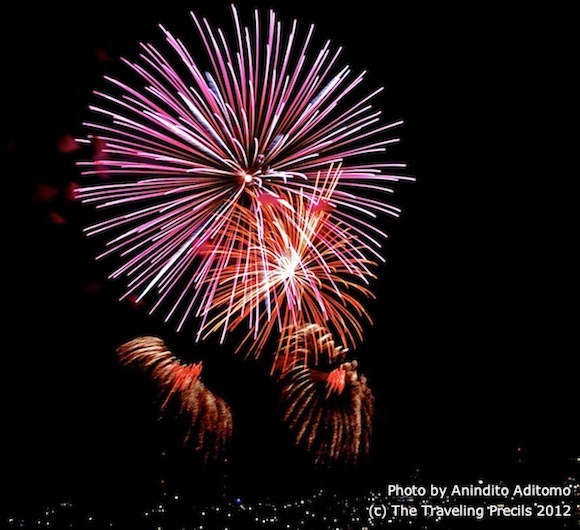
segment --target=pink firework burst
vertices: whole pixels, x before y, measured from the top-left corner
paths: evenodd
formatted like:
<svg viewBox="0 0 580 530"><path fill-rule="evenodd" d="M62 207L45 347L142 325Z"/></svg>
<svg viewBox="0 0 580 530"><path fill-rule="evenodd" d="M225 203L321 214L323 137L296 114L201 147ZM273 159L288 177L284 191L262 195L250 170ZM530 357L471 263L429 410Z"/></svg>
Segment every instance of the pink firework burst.
<svg viewBox="0 0 580 530"><path fill-rule="evenodd" d="M298 197L305 203L315 200L317 172L338 162L343 166L333 190L332 202L317 202L316 208L328 212L378 260L383 232L374 222L379 214L398 215L399 210L383 200L394 182L409 178L396 174L405 165L381 161L384 150L399 139L387 136L401 121L385 124L371 102L382 89L361 93L364 72L354 76L349 66L340 64L340 48L334 49L328 40L320 50L312 48L313 25L301 34L296 20L285 30L273 10L262 21L257 10L250 26L243 25L233 6L234 32L230 42L221 30L214 30L208 21L191 14L205 51L205 58L194 57L183 42L161 26L169 53L162 52L152 44L142 43L138 61L125 60L132 82L106 77L112 86L110 92L96 91L101 103L90 107L96 117L85 125L102 148L95 160L84 163L86 176L94 176L93 183L85 183L78 192L82 202L95 205L104 217L86 230L89 235L110 234L103 256L114 255L121 262L110 277L127 277L126 296L146 297L150 293L157 293L151 311L165 305L167 318L177 317L179 331L191 313L206 314L212 306L217 283L233 285L232 253L240 253L251 218L252 242L262 246L267 231L264 218L272 208L291 216ZM366 162L375 155L379 162Z"/></svg>

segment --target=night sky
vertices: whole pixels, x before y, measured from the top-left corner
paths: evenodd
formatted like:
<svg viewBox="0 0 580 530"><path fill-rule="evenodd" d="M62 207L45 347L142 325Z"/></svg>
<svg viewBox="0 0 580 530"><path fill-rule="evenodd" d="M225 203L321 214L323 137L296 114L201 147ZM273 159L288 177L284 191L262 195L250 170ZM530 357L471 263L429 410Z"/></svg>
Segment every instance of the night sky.
<svg viewBox="0 0 580 530"><path fill-rule="evenodd" d="M191 332L180 335L135 305L117 302L123 285L105 282L107 266L92 262L98 245L80 233L91 213L66 198L67 184L81 179L74 161L87 153L60 153L56 144L63 134L81 135L92 91L105 72L118 72L117 56L134 57L138 40L162 41L158 21L186 40L195 31L186 14L190 8L231 30L228 3L219 1L103 2L13 4L4 15L3 47L2 178L4 209L4 270L3 427L2 472L7 506L27 507L68 497L87 504L137 504L155 493L161 472L195 495L241 494L250 495L303 493L318 485L360 489L408 478L417 468L429 480L447 481L533 477L548 483L561 481L579 449L577 430L577 333L577 268L572 254L578 238L571 225L577 208L572 190L577 171L569 80L573 66L571 14L556 7L507 11L486 2L456 10L437 4L384 2L382 13L365 0L344 8L329 2L237 2L246 19L252 6L275 8L282 18L317 23L318 44L328 37L345 47L344 58L356 70L369 69L366 87L386 86L377 101L387 120L405 119L401 143L388 151L389 160L405 160L417 183L399 183L393 202L404 209L401 220L380 220L391 236L384 249L389 262L380 268L376 300L368 305L375 323L356 355L376 397L376 429L370 462L354 470L315 471L280 426L275 387L268 377L267 351L258 363L232 357L235 335L221 348L212 343L192 346ZM115 346L139 334L157 334L185 358L204 358L204 383L231 403L236 424L231 462L226 468L204 469L177 447L174 427L158 423L149 385L117 367ZM171 454L164 464L159 455L164 448Z"/></svg>

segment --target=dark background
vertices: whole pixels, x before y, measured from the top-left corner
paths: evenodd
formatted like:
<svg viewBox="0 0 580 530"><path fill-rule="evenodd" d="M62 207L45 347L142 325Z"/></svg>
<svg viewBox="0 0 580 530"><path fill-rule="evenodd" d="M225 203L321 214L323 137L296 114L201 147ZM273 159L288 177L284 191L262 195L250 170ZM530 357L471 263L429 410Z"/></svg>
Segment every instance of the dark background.
<svg viewBox="0 0 580 530"><path fill-rule="evenodd" d="M56 142L62 134L79 135L91 94L103 73L118 67L103 56L134 55L138 39L163 40L155 24L161 22L188 41L190 8L231 29L226 2L102 2L14 4L5 12L3 38L2 178L4 209L4 346L2 354L2 476L7 507L24 510L67 497L88 505L125 506L155 496L161 474L194 495L250 495L306 493L319 485L361 490L410 477L417 469L426 480L528 479L561 483L578 453L577 414L572 398L577 397L577 337L571 328L577 317L574 217L577 135L568 83L573 69L572 15L556 6L507 10L485 2L456 10L437 3L427 7L414 2L374 4L365 0L346 7L327 2L237 2L247 19L249 6L274 7L285 21L296 15L303 23L316 22L319 42L326 36L345 46L344 58L356 69L369 69L366 87L386 86L378 102L388 120L405 119L401 144L389 150L389 159L407 161L416 184L400 184L394 200L405 212L400 220L383 219L391 238L384 249L389 262L380 269L376 302L369 307L376 323L356 354L376 396L376 430L370 462L354 470L315 471L279 426L275 389L267 378L267 363L232 358L229 347L196 346L132 304L115 302L123 286L105 283L105 270L93 264L95 245L80 234L87 213L65 198L66 183L80 179L73 162L80 155L59 153ZM158 425L148 386L117 367L113 348L139 333L159 334L180 353L205 358L204 381L232 404L236 426L233 454L228 466L205 469L176 448L172 428ZM39 201L38 183L57 188L56 197ZM166 461L159 456L163 447L171 450Z"/></svg>

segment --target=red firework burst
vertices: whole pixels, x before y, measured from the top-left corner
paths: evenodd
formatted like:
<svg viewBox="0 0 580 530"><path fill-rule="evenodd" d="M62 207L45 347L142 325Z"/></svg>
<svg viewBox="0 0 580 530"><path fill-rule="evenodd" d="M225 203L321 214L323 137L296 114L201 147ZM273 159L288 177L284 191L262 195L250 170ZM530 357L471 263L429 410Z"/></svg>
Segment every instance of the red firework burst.
<svg viewBox="0 0 580 530"><path fill-rule="evenodd" d="M277 354L281 351L287 338L287 330L294 330L310 322L329 327L349 348L362 341L363 331L362 322L371 320L359 298L373 297L368 285L373 276L371 269L374 264L366 258L367 247L351 232L349 227L334 221L328 210L332 210L332 194L340 176L340 170L329 171L324 176L318 175L312 196L297 194L289 196L285 206L269 205L262 207L263 225L261 234L255 229L253 212L243 207L236 213L239 223L236 227L237 245L228 251L224 259L226 266L215 273L210 269L206 280L211 302L201 316L200 339L220 330L223 339L226 333L245 323L249 329L237 351L247 349L248 353L258 355L274 332L281 337Z"/></svg>
<svg viewBox="0 0 580 530"><path fill-rule="evenodd" d="M283 418L295 439L295 443L310 452L317 464L326 465L338 462L353 463L368 454L371 436L374 399L364 376L358 374L358 361L346 361L346 350L336 345L329 330L314 324L310 324L294 330L283 346L284 355L280 356L274 366L281 389L281 401L284 411Z"/></svg>
<svg viewBox="0 0 580 530"><path fill-rule="evenodd" d="M168 348L164 341L156 337L144 336L132 340L120 346L117 351L121 364L135 368L149 376L155 384L159 393L161 411L165 411L171 403L175 404L180 414L187 419L188 429L184 438L184 443L193 443L194 449L206 460L214 459L222 455L226 449L232 434L232 418L230 409L226 402L209 391L200 380L202 369L202 363L185 364L180 362Z"/></svg>

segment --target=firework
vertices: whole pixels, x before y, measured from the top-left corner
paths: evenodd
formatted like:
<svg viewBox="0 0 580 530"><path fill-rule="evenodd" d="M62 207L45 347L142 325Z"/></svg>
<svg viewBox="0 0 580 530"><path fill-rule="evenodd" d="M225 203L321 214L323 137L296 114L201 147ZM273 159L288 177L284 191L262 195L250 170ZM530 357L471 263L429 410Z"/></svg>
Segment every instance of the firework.
<svg viewBox="0 0 580 530"><path fill-rule="evenodd" d="M232 433L232 418L230 409L226 402L209 391L200 380L202 369L202 363L183 364L171 353L164 341L156 337L144 336L130 341L120 346L117 351L121 363L145 373L153 380L157 388L160 401L160 410L165 411L172 403L176 405L180 415L187 419L188 429L184 438L184 443L193 443L195 450L201 454L204 460L213 459L224 453Z"/></svg>
<svg viewBox="0 0 580 530"><path fill-rule="evenodd" d="M201 329L198 337L202 339L221 329L221 336L244 324L249 330L236 350L256 355L262 351L273 334L281 338L276 353L280 352L287 338L287 330L297 329L309 322L329 327L345 345L352 347L361 341L363 336L362 322L371 320L360 299L374 296L367 286L374 277L372 271L373 263L366 256L367 248L349 228L332 217L332 194L340 176L340 169L327 171L325 175L318 175L312 197L302 193L289 196L286 206L266 205L262 207L264 222L262 234L256 232L251 211L242 207L237 213L239 224L237 228L238 245L228 251L227 264L219 276L210 270L207 281L211 284L212 305L209 311L201 313ZM287 214L286 209L293 211L292 215Z"/></svg>
<svg viewBox="0 0 580 530"><path fill-rule="evenodd" d="M364 376L359 374L357 361L346 361L347 350L335 345L332 335L324 328L314 324L310 324L296 330L284 345L285 354L279 357L275 363L275 370L281 389L281 401L284 411L283 419L295 438L295 443L313 454L316 464L327 465L337 462L353 463L368 454L370 442L374 399Z"/></svg>
<svg viewBox="0 0 580 530"><path fill-rule="evenodd" d="M88 234L110 234L103 256L114 255L121 261L110 277L129 279L125 295L141 299L156 292L151 312L163 305L167 320L176 319L176 330L181 330L190 314L206 314L213 308L216 287L225 281L235 285L225 273L233 274L232 254L239 253L248 214L259 245L266 236L267 210L273 206L290 215L297 196L312 199L316 192L316 174L322 169L342 162L342 173L333 194L334 217L374 253L374 259L382 259L379 248L384 234L372 221L380 214L398 215L399 210L382 199L393 183L406 178L396 174L404 164L365 161L369 156L380 155L398 138L387 138L390 130L402 122L383 124L372 102L381 89L360 93L365 73L353 75L349 66L340 64L340 48L334 49L329 40L319 49L313 48L313 25L302 34L294 20L286 31L272 10L263 21L257 11L250 26L244 26L233 7L234 37L229 41L221 30L215 31L207 20L191 15L205 51L205 57L194 57L183 42L161 26L170 54L143 42L138 61L123 60L129 69L127 80L107 78L113 89L95 92L101 102L91 107L96 119L84 124L91 132L92 144L102 146L92 162L86 162L87 181L78 192L83 202L95 205L105 218L87 229Z"/></svg>

